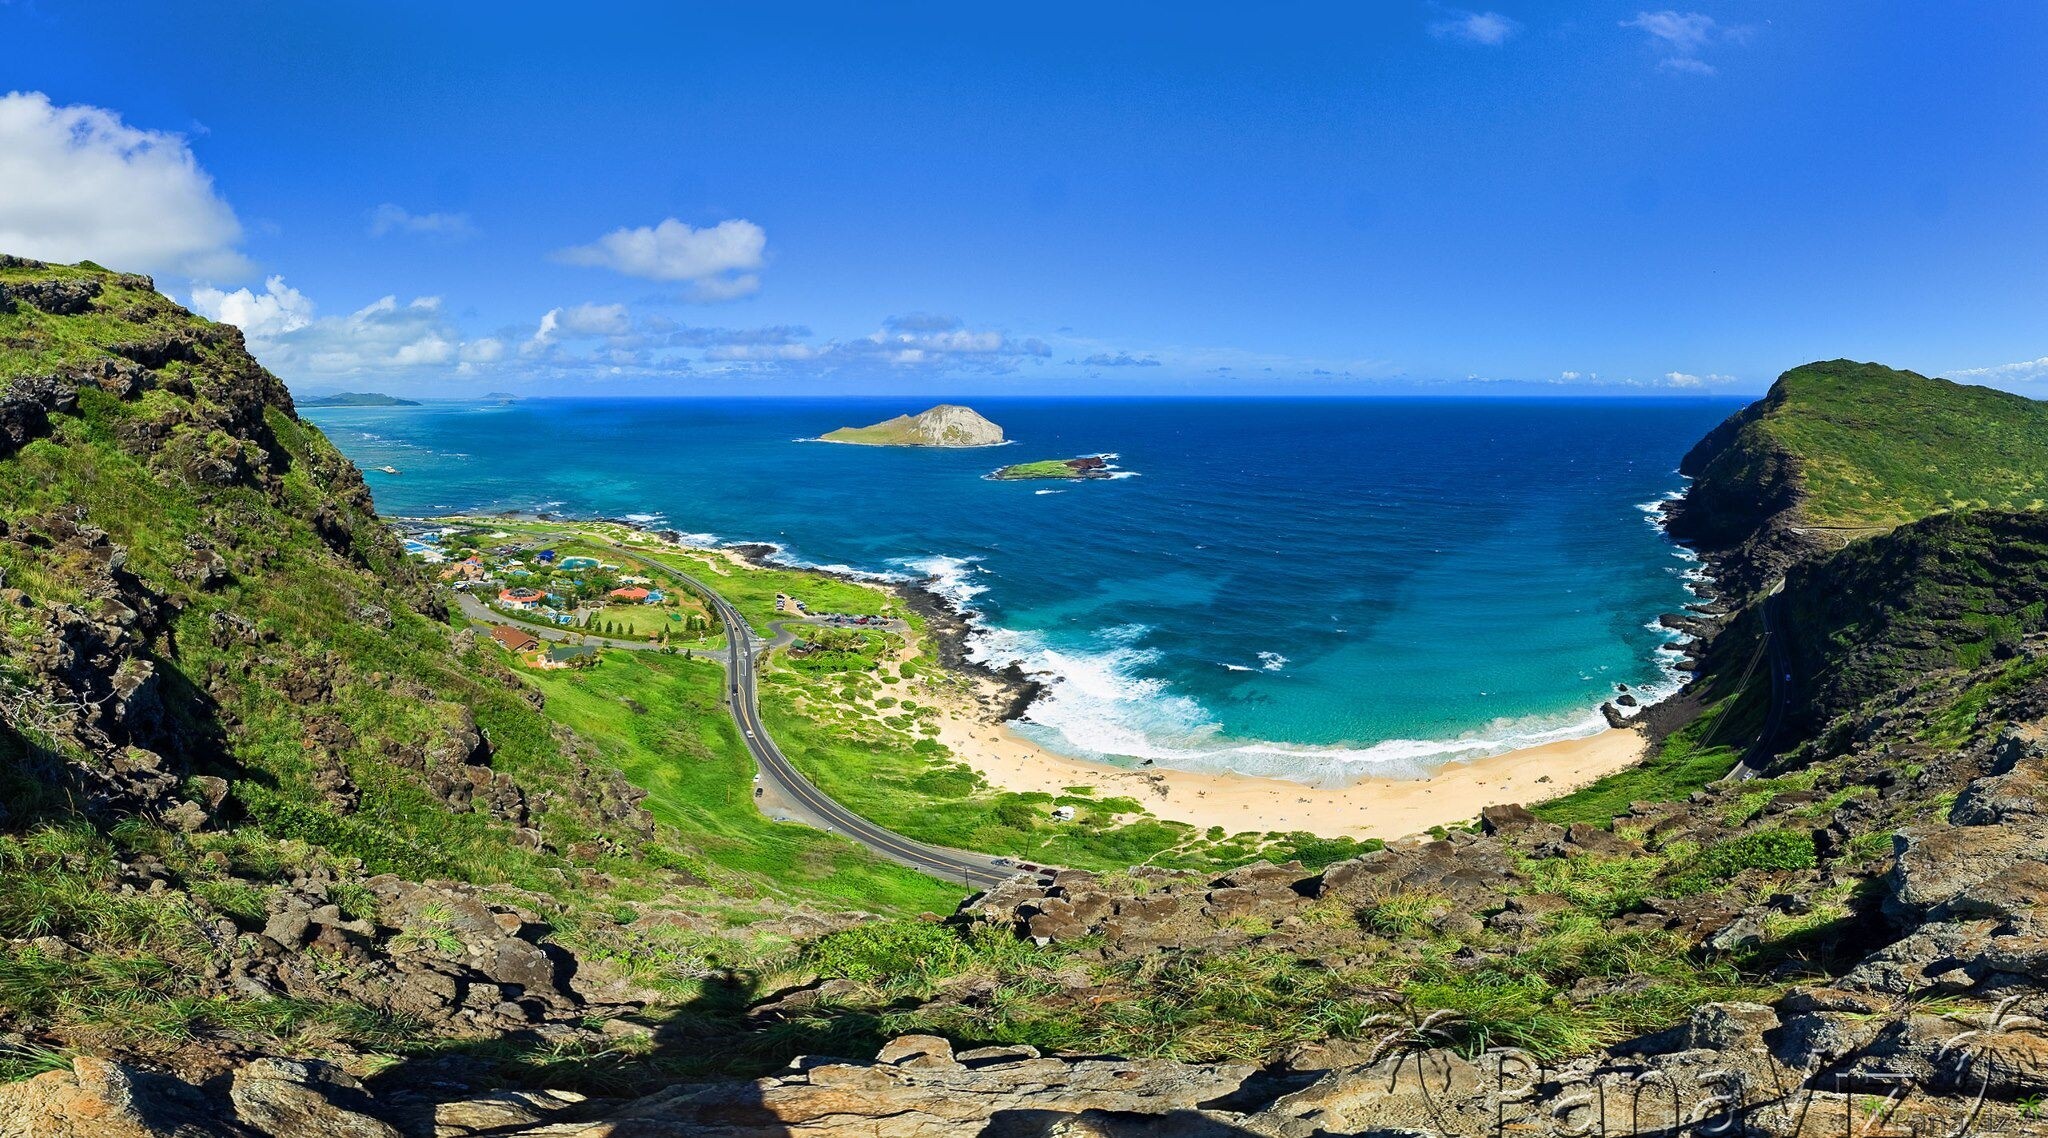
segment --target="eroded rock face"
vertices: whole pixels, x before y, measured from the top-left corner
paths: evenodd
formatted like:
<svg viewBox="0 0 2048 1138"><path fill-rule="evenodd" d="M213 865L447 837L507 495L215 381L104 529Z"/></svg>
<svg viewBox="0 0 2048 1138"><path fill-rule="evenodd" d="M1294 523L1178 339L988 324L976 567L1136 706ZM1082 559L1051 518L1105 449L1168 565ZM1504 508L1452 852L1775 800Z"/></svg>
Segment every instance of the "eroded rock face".
<svg viewBox="0 0 2048 1138"><path fill-rule="evenodd" d="M0 1089L0 1136L32 1138L395 1138L403 1136L534 1138L1262 1138L1582 1132L1580 1126L1605 1118L1610 1133L1666 1133L1701 1123L1755 1138L1792 1138L1816 1118L1837 1119L1846 1106L1839 1091L1799 1083L1822 1069L1800 1047L1837 1038L1756 1004L1708 1004L1662 1051L1604 1054L1553 1065L1507 1049L1466 1058L1450 1052L1357 1043L1306 1049L1290 1064L1263 1070L1247 1063L1185 1064L1168 1060L1045 1056L1025 1045L958 1050L938 1036L900 1036L867 1062L805 1057L766 1079L689 1081L633 1101L594 1100L563 1092L511 1091L439 1099L404 1090L380 1100L347 1074L324 1064L262 1059L202 1087L94 1060ZM1840 1073L1911 1072L1926 1090L1912 1101L1917 1132L1944 1133L1969 1120L1987 1134L2028 1133L2015 1099L2041 1089L2041 1036L1985 1024L1965 1038L1969 1024L1909 1014L1864 1018L1859 1054ZM1944 1084L1960 1048L1983 1077L1966 1085ZM1974 1093L1980 1083L1994 1091L1980 1106Z"/></svg>
<svg viewBox="0 0 2048 1138"><path fill-rule="evenodd" d="M1968 783L1943 822L1907 827L1895 837L1895 864L1885 882L1884 911L1907 935L1877 952L1846 977L1844 986L1893 993L2048 987L2048 918L2041 913L2048 894L2048 750L2028 732L2010 728L1995 744L1992 773Z"/></svg>

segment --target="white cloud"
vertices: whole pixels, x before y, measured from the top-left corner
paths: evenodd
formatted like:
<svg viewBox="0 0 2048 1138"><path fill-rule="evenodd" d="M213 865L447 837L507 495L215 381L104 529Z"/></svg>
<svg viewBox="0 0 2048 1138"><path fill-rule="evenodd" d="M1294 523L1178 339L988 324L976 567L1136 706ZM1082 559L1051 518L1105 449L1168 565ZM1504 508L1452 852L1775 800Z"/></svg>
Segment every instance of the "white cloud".
<svg viewBox="0 0 2048 1138"><path fill-rule="evenodd" d="M1706 45L1714 36L1718 24L1713 18L1699 13L1682 13L1666 10L1657 12L1640 11L1630 20L1622 21L1620 26L1639 29L1656 39L1663 41L1671 50L1684 53L1696 52Z"/></svg>
<svg viewBox="0 0 2048 1138"><path fill-rule="evenodd" d="M802 361L815 359L831 348L805 344L757 344L735 343L715 345L705 350L704 358L711 361L730 362L755 361L761 362L780 361Z"/></svg>
<svg viewBox="0 0 2048 1138"><path fill-rule="evenodd" d="M1674 56L1660 60L1659 67L1666 70L1709 77L1717 75L1718 69L1702 60L1688 56Z"/></svg>
<svg viewBox="0 0 2048 1138"><path fill-rule="evenodd" d="M1701 375L1673 371L1665 373L1664 379L1670 387L1698 387L1712 384L1737 383L1737 377L1719 374L1711 374Z"/></svg>
<svg viewBox="0 0 2048 1138"><path fill-rule="evenodd" d="M383 237L394 233L411 234L456 238L472 236L476 231L467 213L437 213L415 214L394 203L382 203L370 212L367 233L373 237Z"/></svg>
<svg viewBox="0 0 2048 1138"><path fill-rule="evenodd" d="M1082 358L1077 361L1079 365L1089 367L1154 367L1161 366L1161 360L1150 356L1135 356L1125 351L1120 350L1115 352L1099 352Z"/></svg>
<svg viewBox="0 0 2048 1138"><path fill-rule="evenodd" d="M313 320L313 304L297 290L287 286L281 276L273 275L266 280L264 294L255 294L247 287L228 292L206 286L196 287L191 294L191 307L208 318L238 326L252 339L268 339L306 327Z"/></svg>
<svg viewBox="0 0 2048 1138"><path fill-rule="evenodd" d="M1640 11L1631 19L1620 22L1620 27L1642 30L1664 54L1658 66L1667 71L1712 77L1718 71L1713 65L1699 58L1701 52L1713 45L1746 42L1751 33L1750 27L1724 25L1704 13L1664 10L1660 11Z"/></svg>
<svg viewBox="0 0 2048 1138"><path fill-rule="evenodd" d="M466 341L446 318L439 297L421 297L401 305L395 296L386 296L343 317L316 317L313 303L278 277L271 277L260 295L245 287L228 293L207 286L194 289L188 303L196 313L243 328L251 350L264 364L289 380L309 376L333 376L372 372L403 373L450 367L462 369L503 358L504 345L496 339Z"/></svg>
<svg viewBox="0 0 2048 1138"><path fill-rule="evenodd" d="M630 315L624 304L601 305L587 303L574 306L554 308L543 314L536 331L521 350L529 355L540 352L566 339L581 339L598 337L615 338L627 336L632 330Z"/></svg>
<svg viewBox="0 0 2048 1138"><path fill-rule="evenodd" d="M765 231L758 224L742 219L730 219L706 228L694 228L671 217L652 227L620 228L588 244L560 250L555 257L568 264L606 268L628 276L659 281L688 282L692 299L707 301L727 300L751 294L760 286L758 271L765 263Z"/></svg>
<svg viewBox="0 0 2048 1138"><path fill-rule="evenodd" d="M1992 381L2009 381L2028 382L2048 378L2048 356L2035 359L1990 366L1951 371L1947 374L1955 378L1968 378Z"/></svg>
<svg viewBox="0 0 2048 1138"><path fill-rule="evenodd" d="M86 105L56 106L40 91L0 94L0 251L61 263L90 259L119 270L181 273L202 278L236 277L249 272L250 264L235 248L242 235L241 225L181 135L128 127L113 111Z"/></svg>
<svg viewBox="0 0 2048 1138"><path fill-rule="evenodd" d="M1574 381L1579 380L1582 376L1581 372L1569 370L1561 371L1560 378L1565 381Z"/></svg>
<svg viewBox="0 0 2048 1138"><path fill-rule="evenodd" d="M1521 25L1515 20L1496 12L1475 12L1453 9L1442 19L1432 22L1429 26L1429 33L1437 38L1456 39L1487 46L1499 46L1518 32Z"/></svg>
<svg viewBox="0 0 2048 1138"><path fill-rule="evenodd" d="M814 374L867 374L950 369L991 373L1010 372L1023 362L1049 357L1052 348L1038 337L1013 338L1000 331L969 329L958 317L915 313L887 318L880 329L865 336L819 343L800 342L804 329L775 328L744 331L689 329L690 342L704 344L703 361L763 371L799 364Z"/></svg>

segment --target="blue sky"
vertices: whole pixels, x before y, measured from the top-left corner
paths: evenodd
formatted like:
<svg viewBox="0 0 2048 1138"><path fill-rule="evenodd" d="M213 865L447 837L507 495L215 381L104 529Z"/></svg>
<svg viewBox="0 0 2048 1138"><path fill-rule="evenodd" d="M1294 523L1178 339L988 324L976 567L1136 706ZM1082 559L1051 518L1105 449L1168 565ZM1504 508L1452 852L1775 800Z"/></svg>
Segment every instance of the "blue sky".
<svg viewBox="0 0 2048 1138"><path fill-rule="evenodd" d="M893 5L161 5L1 0L0 248L150 270L177 299L244 324L264 360L297 386L461 393L1482 392L1752 393L1797 362L1844 355L2028 390L2048 380L2048 68L2048 6L1728 3L1666 9L1631 4Z"/></svg>

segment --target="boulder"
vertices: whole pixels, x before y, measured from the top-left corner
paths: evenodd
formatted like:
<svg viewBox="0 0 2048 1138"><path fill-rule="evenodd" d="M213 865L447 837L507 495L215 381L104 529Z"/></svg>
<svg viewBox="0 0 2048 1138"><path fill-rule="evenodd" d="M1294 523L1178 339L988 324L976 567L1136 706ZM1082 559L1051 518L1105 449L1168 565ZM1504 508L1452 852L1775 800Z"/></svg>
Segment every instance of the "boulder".
<svg viewBox="0 0 2048 1138"><path fill-rule="evenodd" d="M235 1073L229 1094L237 1120L259 1133L297 1138L405 1138L396 1128L353 1109L349 1105L369 1105L361 1083L329 1064L265 1058L254 1062Z"/></svg>

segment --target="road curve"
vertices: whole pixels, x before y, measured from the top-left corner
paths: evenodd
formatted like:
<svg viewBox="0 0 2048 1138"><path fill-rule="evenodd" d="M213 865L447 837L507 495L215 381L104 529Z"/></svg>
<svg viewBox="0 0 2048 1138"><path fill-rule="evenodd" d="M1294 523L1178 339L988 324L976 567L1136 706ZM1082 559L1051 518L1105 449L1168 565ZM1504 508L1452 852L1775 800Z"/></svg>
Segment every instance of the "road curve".
<svg viewBox="0 0 2048 1138"><path fill-rule="evenodd" d="M758 715L757 658L764 649L741 614L717 591L696 578L645 557L651 569L692 590L711 604L727 632L728 652L725 696L746 748L757 763L762 783L778 792L800 818L814 827L837 833L883 857L940 878L974 888L989 888L1019 874L1018 868L1001 864L995 857L918 843L868 821L828 797L795 768L773 741ZM602 542L621 553L632 554L629 549ZM782 642L787 630L778 628L777 642Z"/></svg>

